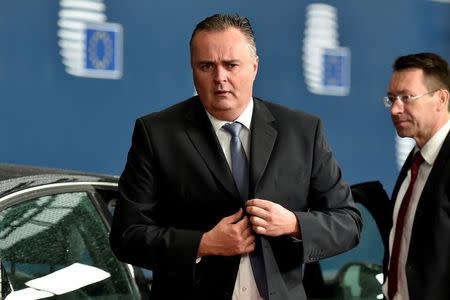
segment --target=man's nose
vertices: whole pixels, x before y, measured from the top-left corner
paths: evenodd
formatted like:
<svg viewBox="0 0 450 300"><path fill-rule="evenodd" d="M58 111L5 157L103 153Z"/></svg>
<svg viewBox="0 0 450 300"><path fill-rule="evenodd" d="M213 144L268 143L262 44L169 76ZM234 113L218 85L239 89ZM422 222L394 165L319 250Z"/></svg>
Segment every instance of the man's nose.
<svg viewBox="0 0 450 300"><path fill-rule="evenodd" d="M391 115L396 115L404 111L404 105L402 101L398 99L396 99L392 104L391 108L390 109Z"/></svg>
<svg viewBox="0 0 450 300"><path fill-rule="evenodd" d="M215 69L214 78L214 80L219 83L222 82L226 81L227 77L227 73L226 71L223 67L219 66Z"/></svg>

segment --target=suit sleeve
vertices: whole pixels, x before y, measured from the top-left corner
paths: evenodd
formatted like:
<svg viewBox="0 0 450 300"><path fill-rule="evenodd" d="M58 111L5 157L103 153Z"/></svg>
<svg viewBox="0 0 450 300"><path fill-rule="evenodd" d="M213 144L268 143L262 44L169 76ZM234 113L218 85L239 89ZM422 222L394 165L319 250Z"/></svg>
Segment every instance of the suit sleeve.
<svg viewBox="0 0 450 300"><path fill-rule="evenodd" d="M158 173L161 166L157 164L149 131L142 119L137 119L132 138L132 144L128 154L127 163L119 181L119 191L120 195L114 213L110 238L110 244L116 256L122 261L158 272L158 270L163 270L164 274L174 280L193 280L194 269L198 246L203 232L172 227L164 223L165 219L159 208L162 202L169 199L161 199L158 190L160 183Z"/></svg>
<svg viewBox="0 0 450 300"><path fill-rule="evenodd" d="M319 119L315 133L313 155L313 162L308 203L309 210L306 212L295 212L299 221L302 239L303 249L303 261L306 263L315 261L341 253L350 249L358 244L362 223L359 211L356 209L349 186L343 181L341 171L337 163L333 157L329 146L326 141L322 124Z"/></svg>

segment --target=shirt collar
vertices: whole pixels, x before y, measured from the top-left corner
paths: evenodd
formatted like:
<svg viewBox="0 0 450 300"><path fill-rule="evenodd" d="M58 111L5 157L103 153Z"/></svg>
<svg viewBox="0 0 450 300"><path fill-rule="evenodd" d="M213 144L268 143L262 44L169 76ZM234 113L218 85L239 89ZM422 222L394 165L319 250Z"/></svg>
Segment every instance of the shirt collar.
<svg viewBox="0 0 450 300"><path fill-rule="evenodd" d="M253 99L252 97L247 106L241 114L234 122L239 122L245 126L249 131L250 129L252 116L254 103L253 104ZM205 110L209 119L210 119L212 125L215 131L216 132L220 130L224 124L229 123L231 123L228 121L220 120L211 115L208 111Z"/></svg>
<svg viewBox="0 0 450 300"><path fill-rule="evenodd" d="M450 120L445 123L427 143L420 150L422 155L424 159L428 164L433 165L442 146L446 137L450 130ZM415 152L419 151L418 147L416 145Z"/></svg>

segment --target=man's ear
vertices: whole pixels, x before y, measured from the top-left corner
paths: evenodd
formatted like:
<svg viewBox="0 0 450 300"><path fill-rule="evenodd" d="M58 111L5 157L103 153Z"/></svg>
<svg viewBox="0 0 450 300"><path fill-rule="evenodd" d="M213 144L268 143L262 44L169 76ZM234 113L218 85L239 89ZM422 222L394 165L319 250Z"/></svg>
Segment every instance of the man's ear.
<svg viewBox="0 0 450 300"><path fill-rule="evenodd" d="M253 64L254 74L254 78L253 80L257 79L256 78L256 75L258 71L259 62L259 58L257 55Z"/></svg>
<svg viewBox="0 0 450 300"><path fill-rule="evenodd" d="M441 108L442 106L442 109L450 110L449 105L450 98L450 94L448 90L446 89L442 89L438 91L439 93L439 103Z"/></svg>

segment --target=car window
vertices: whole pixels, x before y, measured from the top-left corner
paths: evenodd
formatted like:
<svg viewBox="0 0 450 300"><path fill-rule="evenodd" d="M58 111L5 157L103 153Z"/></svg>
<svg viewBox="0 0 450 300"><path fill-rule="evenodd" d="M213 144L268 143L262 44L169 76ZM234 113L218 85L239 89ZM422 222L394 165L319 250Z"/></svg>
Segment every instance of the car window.
<svg viewBox="0 0 450 300"><path fill-rule="evenodd" d="M68 276L73 280L79 280L84 286L70 292L61 291L57 278L53 276L47 283L48 290L56 289L61 294L51 299L139 299L125 266L117 261L110 249L108 241L108 232L104 223L90 199L88 194L84 192L73 192L35 198L15 205L0 211L0 258L13 291L22 291L30 286L30 280L41 278L49 274L53 275L63 274L57 271L76 272ZM96 272L106 276L101 279L87 279Z"/></svg>

